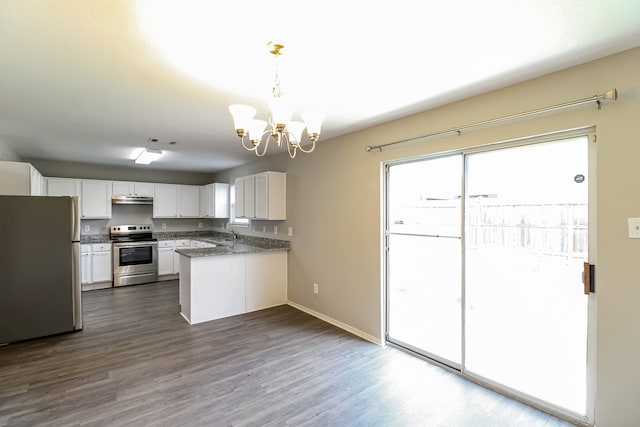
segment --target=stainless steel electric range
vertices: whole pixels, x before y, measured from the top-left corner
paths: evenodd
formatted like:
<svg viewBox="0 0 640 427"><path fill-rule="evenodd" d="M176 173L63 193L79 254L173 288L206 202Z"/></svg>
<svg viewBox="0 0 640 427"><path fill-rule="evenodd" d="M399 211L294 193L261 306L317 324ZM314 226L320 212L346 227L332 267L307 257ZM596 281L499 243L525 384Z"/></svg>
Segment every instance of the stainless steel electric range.
<svg viewBox="0 0 640 427"><path fill-rule="evenodd" d="M110 236L113 246L114 287L155 282L158 276L158 260L157 239L153 238L152 226L147 224L139 225L116 225L110 227Z"/></svg>

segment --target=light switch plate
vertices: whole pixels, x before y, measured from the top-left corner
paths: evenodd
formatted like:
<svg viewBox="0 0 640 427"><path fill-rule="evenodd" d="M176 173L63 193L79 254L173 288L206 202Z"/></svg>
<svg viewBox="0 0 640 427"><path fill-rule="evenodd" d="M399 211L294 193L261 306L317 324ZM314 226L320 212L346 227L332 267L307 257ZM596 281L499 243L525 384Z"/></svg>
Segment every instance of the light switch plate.
<svg viewBox="0 0 640 427"><path fill-rule="evenodd" d="M629 238L640 238L640 218L628 218L628 230Z"/></svg>

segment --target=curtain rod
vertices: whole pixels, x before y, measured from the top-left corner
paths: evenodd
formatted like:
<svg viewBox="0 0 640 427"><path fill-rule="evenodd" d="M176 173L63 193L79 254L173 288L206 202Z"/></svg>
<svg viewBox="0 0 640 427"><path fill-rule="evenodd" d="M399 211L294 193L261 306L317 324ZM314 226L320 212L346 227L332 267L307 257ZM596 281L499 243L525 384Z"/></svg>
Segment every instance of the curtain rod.
<svg viewBox="0 0 640 427"><path fill-rule="evenodd" d="M593 102L597 103L599 109L603 100L617 100L617 89L614 88L602 94L596 95L586 98L555 105L501 117L474 123L439 131L406 139L374 146L368 145L364 149L369 152L377 148L380 152L385 147L414 141L420 139L433 137L453 133L461 135L462 131L478 127L516 119L558 110Z"/></svg>

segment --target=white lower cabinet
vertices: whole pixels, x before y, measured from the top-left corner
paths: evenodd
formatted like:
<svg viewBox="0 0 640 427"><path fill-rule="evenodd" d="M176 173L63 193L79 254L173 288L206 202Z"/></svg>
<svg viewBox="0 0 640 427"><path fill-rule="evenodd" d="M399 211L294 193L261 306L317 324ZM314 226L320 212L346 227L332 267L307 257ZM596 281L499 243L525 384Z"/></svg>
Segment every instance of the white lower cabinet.
<svg viewBox="0 0 640 427"><path fill-rule="evenodd" d="M246 256L245 272L245 311L248 312L284 304L286 303L287 295L287 252L283 251L281 252L270 252L254 254Z"/></svg>
<svg viewBox="0 0 640 427"><path fill-rule="evenodd" d="M91 284L91 245L87 244L83 244L85 245L81 245L80 253L81 259L81 285Z"/></svg>
<svg viewBox="0 0 640 427"><path fill-rule="evenodd" d="M188 239L183 239L179 240L166 240L158 242L158 276L169 275L180 274L180 255L174 251L177 249L187 249L192 248L192 241Z"/></svg>
<svg viewBox="0 0 640 427"><path fill-rule="evenodd" d="M187 239L182 239L184 240L176 240L175 243L175 248L178 249L186 249L191 247L191 241ZM173 253L174 261L173 265L174 267L174 274L180 274L180 254L179 254L175 252Z"/></svg>
<svg viewBox="0 0 640 427"><path fill-rule="evenodd" d="M189 258L181 255L180 295L181 313L188 322L192 324L285 304L287 297L287 251L279 251L253 254L245 254Z"/></svg>
<svg viewBox="0 0 640 427"><path fill-rule="evenodd" d="M175 241L171 240L164 241L158 241L158 276L167 275L171 275L175 273L174 264Z"/></svg>
<svg viewBox="0 0 640 427"><path fill-rule="evenodd" d="M111 283L113 279L111 243L103 243L101 244L82 244L80 252L81 256L81 281L84 290L111 287Z"/></svg>

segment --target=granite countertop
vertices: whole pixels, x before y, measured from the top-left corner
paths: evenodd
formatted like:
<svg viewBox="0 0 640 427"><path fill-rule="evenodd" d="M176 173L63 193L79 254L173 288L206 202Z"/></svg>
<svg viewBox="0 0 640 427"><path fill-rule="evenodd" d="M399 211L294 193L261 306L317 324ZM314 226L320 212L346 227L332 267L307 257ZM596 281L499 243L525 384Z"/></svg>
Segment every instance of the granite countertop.
<svg viewBox="0 0 640 427"><path fill-rule="evenodd" d="M260 253L274 251L290 250L290 242L282 240L264 238L249 236L240 236L240 239L234 240L227 237L205 237L197 238L197 240L214 243L215 247L206 248L176 249L176 252L189 258L193 258L217 256Z"/></svg>
<svg viewBox="0 0 640 427"><path fill-rule="evenodd" d="M102 234L98 235L81 235L80 243L83 244L106 243L111 243L111 240L108 234Z"/></svg>
<svg viewBox="0 0 640 427"><path fill-rule="evenodd" d="M188 231L184 232L162 232L154 233L153 237L159 240L178 240L183 239L196 240L215 244L215 247L207 248L191 248L177 249L176 252L190 258L215 256L259 253L271 251L275 251L290 250L290 242L285 240L274 239L252 236L240 235L238 240L234 240L231 233L227 233L214 231ZM81 235L81 244L107 243L112 243L109 234L97 234L95 235Z"/></svg>

